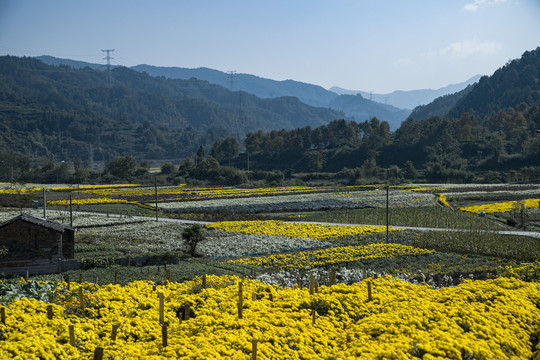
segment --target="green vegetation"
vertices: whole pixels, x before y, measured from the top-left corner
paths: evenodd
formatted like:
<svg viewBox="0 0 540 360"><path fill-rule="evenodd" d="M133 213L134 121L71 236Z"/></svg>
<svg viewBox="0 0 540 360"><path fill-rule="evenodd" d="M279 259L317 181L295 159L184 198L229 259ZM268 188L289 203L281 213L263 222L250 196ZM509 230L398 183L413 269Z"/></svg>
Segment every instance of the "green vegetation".
<svg viewBox="0 0 540 360"><path fill-rule="evenodd" d="M416 207L400 208L390 206L389 211L390 225L396 226L443 228L477 230L503 230L508 228L500 223L484 218L446 208L436 206L428 207ZM333 210L299 213L271 214L274 216L279 216L285 219L290 219L299 218L303 221L360 224L386 225L386 208L368 208L369 209Z"/></svg>

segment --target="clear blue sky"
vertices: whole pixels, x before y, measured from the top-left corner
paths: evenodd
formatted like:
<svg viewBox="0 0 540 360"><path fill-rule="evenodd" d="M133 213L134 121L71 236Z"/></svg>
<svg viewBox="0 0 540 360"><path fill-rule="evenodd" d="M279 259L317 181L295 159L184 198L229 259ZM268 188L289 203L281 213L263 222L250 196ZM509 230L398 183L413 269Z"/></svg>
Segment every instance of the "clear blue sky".
<svg viewBox="0 0 540 360"><path fill-rule="evenodd" d="M213 0L46 0L0 0L0 55L32 56L47 55L104 64L102 49L114 49L112 64L130 66L144 63L158 66L201 67L252 74L277 80L291 79L324 86L387 93L395 90L436 89L451 83L462 82L477 74L490 75L509 60L519 58L523 52L540 47L540 0L532 0Z"/></svg>

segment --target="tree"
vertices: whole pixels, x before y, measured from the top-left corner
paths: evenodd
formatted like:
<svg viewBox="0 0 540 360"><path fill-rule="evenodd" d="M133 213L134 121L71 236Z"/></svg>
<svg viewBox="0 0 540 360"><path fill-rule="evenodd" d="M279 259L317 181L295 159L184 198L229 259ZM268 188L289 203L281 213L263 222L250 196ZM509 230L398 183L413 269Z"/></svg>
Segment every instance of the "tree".
<svg viewBox="0 0 540 360"><path fill-rule="evenodd" d="M192 256L196 256L196 248L198 244L205 239L204 227L199 224L193 224L182 231L182 237L184 241L188 247L188 253Z"/></svg>
<svg viewBox="0 0 540 360"><path fill-rule="evenodd" d="M240 145L237 140L231 137L228 137L222 141L216 141L213 146L211 151L211 155L215 158L221 163L228 159L229 163L231 159L238 155L239 151Z"/></svg>
<svg viewBox="0 0 540 360"><path fill-rule="evenodd" d="M132 176L135 172L137 167L137 162L133 156L127 156L123 157L118 157L112 161L108 163L106 167L109 172L113 175L120 178L128 178Z"/></svg>
<svg viewBox="0 0 540 360"><path fill-rule="evenodd" d="M417 175L417 173L413 163L411 160L407 160L404 165L404 177L407 179L412 179L410 180L416 179Z"/></svg>
<svg viewBox="0 0 540 360"><path fill-rule="evenodd" d="M175 168L173 164L170 162L166 162L166 163L162 165L161 169L161 173L167 175L172 174L175 172Z"/></svg>
<svg viewBox="0 0 540 360"><path fill-rule="evenodd" d="M197 151L196 156L196 164L202 162L205 156L205 154L204 149L202 145L200 145Z"/></svg>

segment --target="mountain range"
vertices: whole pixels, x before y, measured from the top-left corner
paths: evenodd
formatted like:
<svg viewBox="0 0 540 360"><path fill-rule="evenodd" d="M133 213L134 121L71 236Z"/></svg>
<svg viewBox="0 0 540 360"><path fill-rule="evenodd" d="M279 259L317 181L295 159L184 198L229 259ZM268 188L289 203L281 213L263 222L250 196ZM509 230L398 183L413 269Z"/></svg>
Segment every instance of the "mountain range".
<svg viewBox="0 0 540 360"><path fill-rule="evenodd" d="M441 96L457 92L478 80L480 75L473 77L462 83L450 85L436 90L427 89L408 91L395 91L389 94L375 94L362 91L347 90L337 87L327 90L320 86L292 80L277 81L248 74L221 71L208 68L161 67L142 64L130 68L154 76L159 76L172 79L182 79L186 80L194 78L225 87L232 91L242 91L263 98L273 98L285 96L297 97L301 102L313 106L330 108L343 111L347 118L362 121L375 117L389 123L391 130L396 130L416 106L427 104ZM74 68L89 68L103 71L104 65L47 56L36 57L48 65L67 65Z"/></svg>

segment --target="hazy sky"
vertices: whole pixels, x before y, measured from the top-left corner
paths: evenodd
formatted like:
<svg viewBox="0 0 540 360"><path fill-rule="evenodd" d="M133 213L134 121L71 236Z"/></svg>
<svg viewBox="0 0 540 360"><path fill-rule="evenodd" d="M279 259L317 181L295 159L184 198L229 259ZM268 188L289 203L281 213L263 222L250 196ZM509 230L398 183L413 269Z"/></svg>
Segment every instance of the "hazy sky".
<svg viewBox="0 0 540 360"><path fill-rule="evenodd" d="M436 89L452 83L462 82L477 74L490 75L509 60L519 58L523 52L540 47L540 0L245 0L46 0L0 0L0 55L34 56L47 55L104 64L102 49L114 49L112 64L130 66L144 63L158 66L201 67L252 74L277 80L291 79L324 86L387 93L395 90Z"/></svg>

